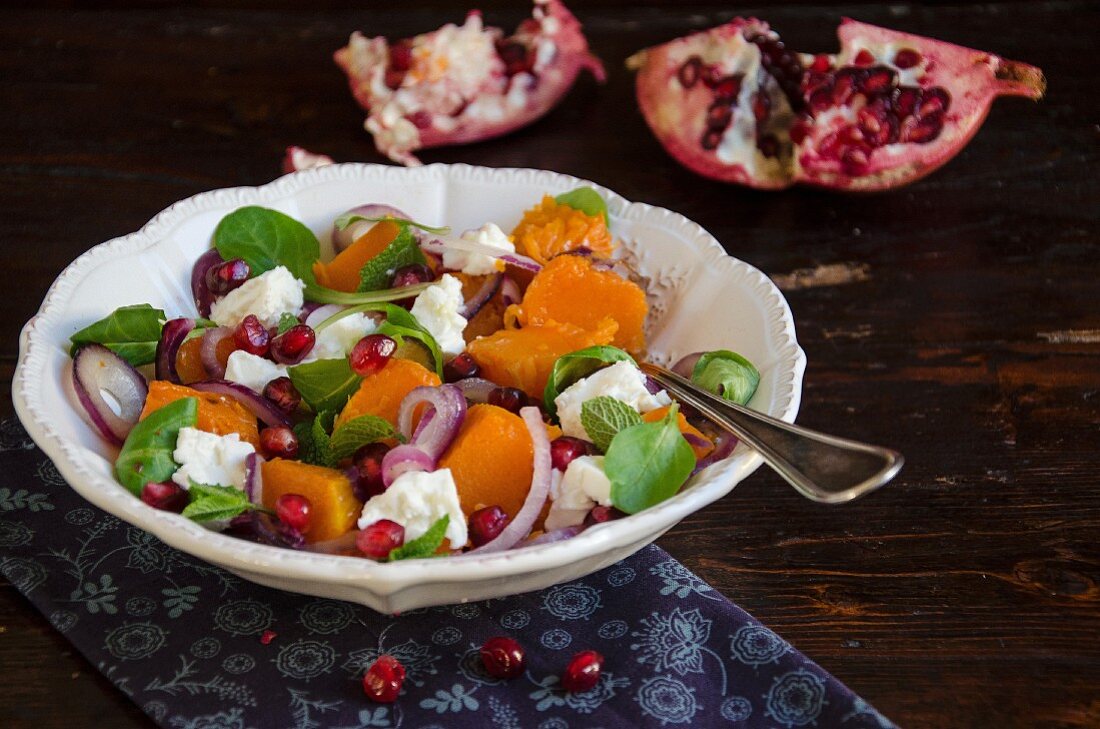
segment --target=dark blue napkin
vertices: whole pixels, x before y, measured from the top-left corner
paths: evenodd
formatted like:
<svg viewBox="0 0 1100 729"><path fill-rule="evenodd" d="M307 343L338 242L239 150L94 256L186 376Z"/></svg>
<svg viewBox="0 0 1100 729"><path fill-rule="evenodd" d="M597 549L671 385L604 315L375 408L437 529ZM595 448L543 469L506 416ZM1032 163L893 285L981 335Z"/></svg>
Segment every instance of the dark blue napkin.
<svg viewBox="0 0 1100 729"><path fill-rule="evenodd" d="M353 604L286 593L252 584L170 548L146 533L90 506L67 486L15 419L0 422L0 570L99 670L161 726L183 729L430 727L477 727L481 729L556 729L602 727L893 727L885 717L656 546L581 580L506 599L413 611L394 618ZM527 675L507 683L492 678L481 668L478 648L488 637L514 635L528 649ZM404 693L395 705L374 705L359 688L363 670L383 652L397 657L408 670ZM558 675L575 651L595 648L607 658L598 686L585 694L567 694L558 689Z"/></svg>

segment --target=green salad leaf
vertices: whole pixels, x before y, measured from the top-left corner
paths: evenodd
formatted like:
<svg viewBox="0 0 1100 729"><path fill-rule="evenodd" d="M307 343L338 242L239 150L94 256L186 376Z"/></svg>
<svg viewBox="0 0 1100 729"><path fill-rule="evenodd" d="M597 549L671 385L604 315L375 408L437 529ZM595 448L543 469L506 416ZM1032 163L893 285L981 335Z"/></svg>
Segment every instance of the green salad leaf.
<svg viewBox="0 0 1100 729"><path fill-rule="evenodd" d="M628 514L635 514L676 494L695 468L696 458L691 447L681 434L678 423L678 405L674 403L665 417L659 421L635 425L618 432L611 441L604 460L604 470L611 483L611 500L615 507Z"/></svg>
<svg viewBox="0 0 1100 729"><path fill-rule="evenodd" d="M424 558L433 556L442 544L449 524L450 516L445 515L435 522L431 526L424 534L392 550L387 557L387 561L393 561L417 558Z"/></svg>
<svg viewBox="0 0 1100 729"><path fill-rule="evenodd" d="M377 302L358 305L341 311L318 324L315 331L320 331L332 323L346 316L370 311L381 312L387 317L374 332L392 337L398 345L397 353L402 357L412 359L424 364L421 357L408 356L406 339L413 341L424 350L424 356L430 360L426 365L429 369L434 369L441 378L444 359L443 352L434 338L409 311L401 307L384 302Z"/></svg>
<svg viewBox="0 0 1100 729"><path fill-rule="evenodd" d="M408 225L401 225L398 235L381 251L366 262L360 270L359 292L368 292L388 289L395 271L403 266L415 264L426 264L426 259Z"/></svg>
<svg viewBox="0 0 1100 729"><path fill-rule="evenodd" d="M151 363L155 360L156 349L166 317L165 312L148 304L137 304L118 308L108 316L82 329L71 336L72 347L70 353L74 355L77 349L84 344L96 343L106 346L132 365L139 366Z"/></svg>
<svg viewBox="0 0 1100 729"><path fill-rule="evenodd" d="M246 206L228 214L219 223L214 232L214 245L225 260L241 258L249 265L254 276L268 271L280 265L284 266L299 279L309 284L315 284L312 265L320 256L320 245L314 233L302 223L279 211L257 206Z"/></svg>
<svg viewBox="0 0 1100 729"><path fill-rule="evenodd" d="M332 431L336 415L335 411L322 411L317 414L312 421L304 421L294 425L293 430L298 439L299 447L299 460L310 464L328 467L335 467L339 460L333 453L330 434Z"/></svg>
<svg viewBox="0 0 1100 729"><path fill-rule="evenodd" d="M546 411L556 419L556 406L554 401L559 394L571 385L607 365L620 361L635 361L627 352L609 345L598 345L576 351L559 357L554 364L544 390L543 400Z"/></svg>
<svg viewBox="0 0 1100 729"><path fill-rule="evenodd" d="M335 359L325 359L293 366L288 369L288 375L305 402L317 413L325 411L339 412L358 388L362 378L353 372L346 357Z"/></svg>
<svg viewBox="0 0 1100 729"><path fill-rule="evenodd" d="M189 488L190 501L181 514L197 522L231 519L247 511L255 510L261 508L251 502L245 492L232 486L201 484L192 481Z"/></svg>
<svg viewBox="0 0 1100 729"><path fill-rule="evenodd" d="M280 317L277 327L277 333L281 334L293 327L301 323L298 317L293 314L285 311Z"/></svg>
<svg viewBox="0 0 1100 729"><path fill-rule="evenodd" d="M620 400L607 396L598 396L582 403L580 421L589 438L602 453L607 451L613 439L620 431L643 422L641 416L632 408Z"/></svg>
<svg viewBox="0 0 1100 729"><path fill-rule="evenodd" d="M361 447L366 444L388 439L404 441L404 437L386 420L376 415L363 415L350 420L334 430L329 443L331 457L337 461L350 457Z"/></svg>
<svg viewBox="0 0 1100 729"><path fill-rule="evenodd" d="M694 383L707 390L730 401L743 405L747 404L757 389L760 379L760 373L748 359L734 352L727 350L717 350L702 354L696 363L691 378Z"/></svg>
<svg viewBox="0 0 1100 729"><path fill-rule="evenodd" d="M605 224L609 224L606 202L596 190L588 186L584 186L554 197L557 203L569 206L590 216L601 215L604 219Z"/></svg>
<svg viewBox="0 0 1100 729"><path fill-rule="evenodd" d="M155 410L136 424L127 437L115 463L115 469L118 480L129 490L138 496L147 482L162 482L168 480L180 466L172 459L180 429L184 427L194 427L198 417L198 400L194 397L186 397L172 402Z"/></svg>

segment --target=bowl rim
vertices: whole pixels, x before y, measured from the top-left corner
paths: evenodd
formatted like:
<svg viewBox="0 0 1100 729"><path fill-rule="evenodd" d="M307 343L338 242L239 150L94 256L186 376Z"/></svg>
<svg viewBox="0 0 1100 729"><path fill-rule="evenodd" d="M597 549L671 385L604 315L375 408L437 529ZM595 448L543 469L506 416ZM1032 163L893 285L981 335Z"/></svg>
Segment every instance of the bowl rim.
<svg viewBox="0 0 1100 729"><path fill-rule="evenodd" d="M471 180L503 184L519 179L543 184L549 190L590 184L606 199L611 217L637 219L656 216L673 225L699 250L706 263L723 269L723 275L749 286L766 306L769 330L763 335L774 342L781 371L771 415L792 423L799 408L806 356L797 343L791 309L775 284L755 267L727 254L718 241L698 224L677 213L644 203L632 202L597 183L561 173L527 168L492 168L461 164L435 164L414 168L362 163L343 163L287 174L264 185L226 188L199 193L170 205L137 231L94 246L70 263L50 286L40 308L21 330L19 357L11 391L15 409L28 432L76 492L102 510L156 536L170 546L227 569L278 577L280 581L305 580L364 589L387 597L406 588L431 583L455 583L546 571L595 558L607 551L625 547L649 536L651 541L691 513L721 497L761 465L762 457L741 444L730 458L709 467L697 483L664 502L632 516L592 527L570 540L490 554L383 563L360 558L292 550L252 543L211 531L179 515L150 508L115 482L88 468L85 456L51 426L49 414L42 409L40 385L51 343L46 332L64 314L76 285L86 274L103 263L158 246L161 232L170 230L194 214L231 205L261 204L291 198L317 184L338 181L437 181L440 175L450 184Z"/></svg>

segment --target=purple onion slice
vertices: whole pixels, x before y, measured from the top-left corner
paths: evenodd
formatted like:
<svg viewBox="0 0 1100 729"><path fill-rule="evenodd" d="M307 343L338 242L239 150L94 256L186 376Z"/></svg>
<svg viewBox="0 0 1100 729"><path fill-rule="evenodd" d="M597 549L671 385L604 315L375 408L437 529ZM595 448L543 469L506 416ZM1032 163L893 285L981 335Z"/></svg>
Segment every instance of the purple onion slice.
<svg viewBox="0 0 1100 729"><path fill-rule="evenodd" d="M704 352L696 352L684 356L671 367L672 371L687 379L691 379L694 368L696 364Z"/></svg>
<svg viewBox="0 0 1100 729"><path fill-rule="evenodd" d="M344 250L376 224L375 222L363 220L354 222L342 230L334 225L332 236L334 250L337 254ZM352 208L339 217L354 216L361 216L365 218L375 218L390 217L405 220L410 219L408 215L395 207L383 204L366 204ZM418 240L422 239L423 233L415 228L410 228L414 237Z"/></svg>
<svg viewBox="0 0 1100 729"><path fill-rule="evenodd" d="M225 374L225 367L220 361L217 355L217 349L219 345L225 338L233 335L233 329L228 327L217 327L206 330L203 334L200 354L201 362L209 377L216 378L223 378Z"/></svg>
<svg viewBox="0 0 1100 729"><path fill-rule="evenodd" d="M520 303L522 299L522 294L516 281L509 276L505 276L501 285L501 292L503 303L507 306Z"/></svg>
<svg viewBox="0 0 1100 729"><path fill-rule="evenodd" d="M736 446L738 442L738 438L730 433L722 432L716 438L714 445L714 449L706 456L698 461L694 470L693 474L698 472L716 463L729 457Z"/></svg>
<svg viewBox="0 0 1100 729"><path fill-rule="evenodd" d="M216 297L210 290L206 282L206 272L214 266L225 262L216 248L211 248L198 258L193 267L191 277L191 289L198 312L203 317L209 317L211 306Z"/></svg>
<svg viewBox="0 0 1100 729"><path fill-rule="evenodd" d="M261 465L264 460L259 454L254 452L247 455L245 461L245 471L244 490L251 503L262 506L262 474Z"/></svg>
<svg viewBox="0 0 1100 729"><path fill-rule="evenodd" d="M437 461L430 456L418 446L410 444L403 444L397 446L386 453L382 461L382 475L384 485L388 488L398 477L407 472L427 472L435 469Z"/></svg>
<svg viewBox="0 0 1100 729"><path fill-rule="evenodd" d="M167 321L162 329L161 337L156 347L155 364L155 375L157 380L165 380L177 384L182 383L176 368L176 357L180 348L187 336L195 327L195 320L186 318L178 318Z"/></svg>
<svg viewBox="0 0 1100 729"><path fill-rule="evenodd" d="M586 525L582 524L562 528L547 532L529 541L521 546L533 546L553 543L566 540L578 535L586 528Z"/></svg>
<svg viewBox="0 0 1100 729"><path fill-rule="evenodd" d="M447 250L461 251L482 254L522 269L528 270L536 273L542 269L541 265L531 258L515 253L507 252L502 249L451 236L433 236L427 237L421 241L421 245L425 250L440 254Z"/></svg>
<svg viewBox="0 0 1100 729"><path fill-rule="evenodd" d="M459 388L454 385L447 384L439 387L422 386L412 389L402 401L398 413L397 422L399 431L414 445L421 449L434 461L438 459L454 439L465 417L467 408L466 400ZM414 435L412 422L415 410L420 403L425 403L435 411L429 423L421 423Z"/></svg>
<svg viewBox="0 0 1100 729"><path fill-rule="evenodd" d="M500 289L503 276L500 272L489 275L476 293L469 299L465 303L460 313L462 316L468 320L472 319L481 309L496 293Z"/></svg>
<svg viewBox="0 0 1100 729"><path fill-rule="evenodd" d="M303 549L305 542L304 538L300 532L280 522L265 512L253 510L240 515L232 519L224 533L235 537L262 544L292 549Z"/></svg>
<svg viewBox="0 0 1100 729"><path fill-rule="evenodd" d="M122 446L127 436L139 419L148 393L148 386L144 377L129 363L106 347L98 344L89 344L80 348L74 357L71 382L86 419L107 441L117 446ZM117 412L102 395L107 392L118 405Z"/></svg>
<svg viewBox="0 0 1100 729"><path fill-rule="evenodd" d="M213 379L190 384L196 390L224 395L234 398L266 425L270 427L289 427L291 423L283 412L276 407L271 401L247 387L230 381Z"/></svg>

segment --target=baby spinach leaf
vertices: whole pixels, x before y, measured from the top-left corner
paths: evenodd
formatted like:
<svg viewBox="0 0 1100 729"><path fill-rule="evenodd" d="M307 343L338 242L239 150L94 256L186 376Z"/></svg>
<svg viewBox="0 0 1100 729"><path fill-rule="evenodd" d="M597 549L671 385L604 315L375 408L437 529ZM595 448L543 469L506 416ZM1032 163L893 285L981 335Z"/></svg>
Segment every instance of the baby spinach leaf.
<svg viewBox="0 0 1100 729"><path fill-rule="evenodd" d="M432 284L428 282L405 287L366 292L354 293L333 290L307 281L304 293L305 300L313 302L351 306L382 303L404 299L418 295Z"/></svg>
<svg viewBox="0 0 1100 729"><path fill-rule="evenodd" d="M360 377L352 371L346 357L337 359L324 359L288 368L288 376L307 404L316 412L341 410L358 388L361 381Z"/></svg>
<svg viewBox="0 0 1100 729"><path fill-rule="evenodd" d="M643 422L641 416L632 408L621 401L609 396L598 396L582 403L580 421L589 438L601 452L606 452L616 434L625 429Z"/></svg>
<svg viewBox="0 0 1100 729"><path fill-rule="evenodd" d="M181 514L197 522L230 519L258 507L250 501L245 492L232 486L201 484L192 481L189 488L190 501Z"/></svg>
<svg viewBox="0 0 1100 729"><path fill-rule="evenodd" d="M357 292L365 292L389 289L395 271L403 266L415 264L426 264L426 259L408 225L402 225L398 234L383 250L366 262L360 270L360 283Z"/></svg>
<svg viewBox="0 0 1100 729"><path fill-rule="evenodd" d="M406 559L432 557L439 548L444 540L446 531L449 525L449 515L445 515L438 520L422 535L392 550L387 558L387 561L394 561Z"/></svg>
<svg viewBox="0 0 1100 729"><path fill-rule="evenodd" d="M293 327L301 323L298 317L288 312L284 312L280 317L277 328L277 333L281 334Z"/></svg>
<svg viewBox="0 0 1100 729"><path fill-rule="evenodd" d="M118 308L108 316L82 329L71 336L71 355L83 344L96 343L106 346L134 366L140 366L154 361L156 349L166 317L164 312L146 303Z"/></svg>
<svg viewBox="0 0 1100 729"><path fill-rule="evenodd" d="M596 345L561 356L554 364L544 390L543 400L545 408L552 417L556 418L556 406L554 401L559 394L571 385L606 365L619 361L635 361L628 353L615 347L606 345Z"/></svg>
<svg viewBox="0 0 1100 729"><path fill-rule="evenodd" d="M358 449L364 445L386 439L395 439L404 441L404 437L399 434L391 424L383 418L373 415L363 415L347 422L334 430L329 443L332 458L338 461L352 456Z"/></svg>
<svg viewBox="0 0 1100 729"><path fill-rule="evenodd" d="M162 482L168 480L180 466L172 459L180 429L184 427L192 427L196 424L198 415L198 400L192 396L174 401L155 410L135 425L126 439L115 464L116 474L120 482L135 495L139 495L147 482Z"/></svg>
<svg viewBox="0 0 1100 729"><path fill-rule="evenodd" d="M698 359L692 373L692 379L697 385L726 399L742 405L747 404L757 389L760 379L760 373L750 361L737 353L727 350L718 350L705 353Z"/></svg>
<svg viewBox="0 0 1100 729"><path fill-rule="evenodd" d="M299 459L306 463L328 467L335 467L339 459L334 457L329 434L332 430L336 414L332 411L324 411L317 414L313 420L300 422L293 427L299 443Z"/></svg>
<svg viewBox="0 0 1100 729"><path fill-rule="evenodd" d="M346 229L355 222L379 222L387 220L397 223L403 226L411 226L438 235L445 235L450 233L450 228L446 226L431 226L411 220L389 216L370 217L352 213L345 213L335 219L334 225L337 229L342 231Z"/></svg>
<svg viewBox="0 0 1100 729"><path fill-rule="evenodd" d="M282 265L290 270L295 276L308 284L315 283L311 265L320 257L320 247L316 236L302 223L281 212L257 206L249 206L240 208L224 217L214 231L214 245L225 260L240 258L248 263L254 276Z"/></svg>
<svg viewBox="0 0 1100 729"><path fill-rule="evenodd" d="M591 187L585 186L559 195L554 198L557 203L569 206L590 216L601 215L604 219L605 225L609 222L606 203L600 194Z"/></svg>
<svg viewBox="0 0 1100 729"><path fill-rule="evenodd" d="M604 460L604 470L611 483L611 500L615 507L629 514L637 513L674 495L688 478L695 466L696 459L692 448L682 436L678 424L678 405L673 404L666 416L660 421L635 425L621 431L612 439Z"/></svg>

